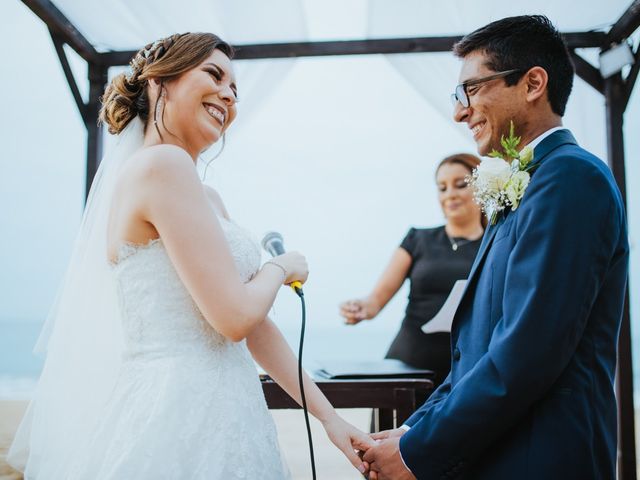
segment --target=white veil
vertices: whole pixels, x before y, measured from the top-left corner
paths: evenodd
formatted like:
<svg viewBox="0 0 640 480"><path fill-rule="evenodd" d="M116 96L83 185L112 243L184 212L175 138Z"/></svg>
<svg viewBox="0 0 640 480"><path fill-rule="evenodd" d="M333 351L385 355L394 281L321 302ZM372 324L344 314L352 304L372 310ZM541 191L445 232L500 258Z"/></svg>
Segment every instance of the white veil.
<svg viewBox="0 0 640 480"><path fill-rule="evenodd" d="M122 166L143 143L144 125L136 116L119 135L116 143L101 162L90 191L84 214L66 275L36 346L36 351L46 351L46 360L36 391L9 451L7 459L12 466L25 473L25 478L65 478L74 457L80 454L81 448L86 442L114 385L120 367L122 347L121 322L115 282L107 257L107 229L110 206L117 177Z"/></svg>

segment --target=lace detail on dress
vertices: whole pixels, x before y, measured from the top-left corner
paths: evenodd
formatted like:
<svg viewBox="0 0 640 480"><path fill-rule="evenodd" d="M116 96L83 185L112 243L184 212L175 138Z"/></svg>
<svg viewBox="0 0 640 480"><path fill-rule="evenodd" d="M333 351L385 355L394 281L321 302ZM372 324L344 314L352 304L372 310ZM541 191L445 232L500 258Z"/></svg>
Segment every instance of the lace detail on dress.
<svg viewBox="0 0 640 480"><path fill-rule="evenodd" d="M148 249L153 247L162 241L159 237L154 239L150 239L147 243L143 244L137 244L130 242L125 242L118 247L116 255L116 259L108 262L113 267L115 267L124 260L135 253L140 250Z"/></svg>
<svg viewBox="0 0 640 480"><path fill-rule="evenodd" d="M218 333L204 318L178 276L160 238L143 245L124 244L119 249L117 259L112 265L119 297L124 337L124 357L119 379L95 435L80 454L69 479L111 480L129 478L226 480L255 478L279 480L289 477L278 447L275 427L268 411L255 365L244 341L235 343ZM221 223L241 277L245 282L251 279L260 266L260 247L247 231L232 222L222 219Z"/></svg>

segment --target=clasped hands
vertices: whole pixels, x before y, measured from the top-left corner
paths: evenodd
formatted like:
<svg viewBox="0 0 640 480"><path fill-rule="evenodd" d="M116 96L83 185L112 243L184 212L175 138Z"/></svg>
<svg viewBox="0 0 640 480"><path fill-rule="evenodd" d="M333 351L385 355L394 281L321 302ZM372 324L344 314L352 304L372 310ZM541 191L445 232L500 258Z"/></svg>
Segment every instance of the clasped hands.
<svg viewBox="0 0 640 480"><path fill-rule="evenodd" d="M363 474L368 480L416 480L416 478L405 465L400 454L399 445L401 436L407 432L402 428L397 428L392 430L388 430L371 434L369 438L373 441L362 445L357 445L358 454L363 461L365 471Z"/></svg>

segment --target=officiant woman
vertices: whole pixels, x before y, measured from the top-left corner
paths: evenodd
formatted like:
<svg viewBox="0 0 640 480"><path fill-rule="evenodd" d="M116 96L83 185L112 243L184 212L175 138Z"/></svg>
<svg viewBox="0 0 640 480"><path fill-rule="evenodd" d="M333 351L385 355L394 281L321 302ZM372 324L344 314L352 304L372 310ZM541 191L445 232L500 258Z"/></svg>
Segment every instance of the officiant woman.
<svg viewBox="0 0 640 480"><path fill-rule="evenodd" d="M397 292L408 277L410 284L410 290L404 320L385 357L399 359L414 367L433 370L435 374L434 382L439 385L449 373L451 359L450 332L446 331L425 334L420 328L440 310L456 281L467 278L480 244L486 222L479 207L474 201L472 189L468 185L466 179L480 162L479 158L470 154L462 153L446 157L438 165L435 176L438 192L438 200L446 221L444 225L434 228L410 228L404 239L393 254L386 268L370 293L366 297L345 301L340 306L340 313L348 325L356 325L362 321L374 319Z"/></svg>

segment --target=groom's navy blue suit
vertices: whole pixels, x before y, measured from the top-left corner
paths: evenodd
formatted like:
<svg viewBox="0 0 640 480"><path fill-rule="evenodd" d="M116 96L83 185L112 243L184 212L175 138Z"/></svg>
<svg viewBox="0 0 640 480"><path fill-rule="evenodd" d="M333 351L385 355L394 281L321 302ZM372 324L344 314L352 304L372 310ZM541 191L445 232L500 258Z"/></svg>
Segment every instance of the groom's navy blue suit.
<svg viewBox="0 0 640 480"><path fill-rule="evenodd" d="M558 130L547 137L534 149L534 161L538 164L518 209L509 213L487 229L452 327L452 372L443 384L406 423L412 428L399 440L402 458L418 479L458 478L492 480L615 479L616 446L616 405L613 386L616 361L616 348L628 269L628 239L622 199L611 172L602 161L578 146L568 130Z"/></svg>

